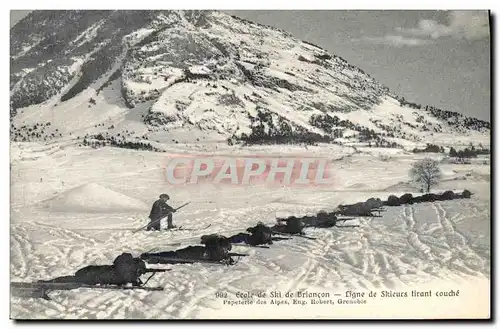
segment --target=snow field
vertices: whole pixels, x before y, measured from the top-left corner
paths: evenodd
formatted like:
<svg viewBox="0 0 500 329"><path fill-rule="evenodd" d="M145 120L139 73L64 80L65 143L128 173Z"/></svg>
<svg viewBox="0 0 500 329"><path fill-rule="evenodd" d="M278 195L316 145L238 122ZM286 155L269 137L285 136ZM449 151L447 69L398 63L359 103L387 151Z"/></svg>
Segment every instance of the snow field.
<svg viewBox="0 0 500 329"><path fill-rule="evenodd" d="M321 210L333 210L337 205L362 201L372 197L386 198L390 194L417 193L407 185L407 171L413 160L410 156L394 155L387 162L370 155L355 155L332 162L337 174L337 185L323 188L271 188L264 186L224 186L202 185L178 187L166 185L161 175L162 154L108 148L99 150L75 148L70 145L39 146L13 143L12 162L11 281L29 281L71 274L79 268L92 264L109 264L120 252L130 252L136 256L148 251L174 250L192 244L198 244L200 235L214 233L229 235L241 232L260 221L272 226L277 216L314 214ZM262 306L253 306L245 312L236 307L224 309L214 292L226 291L231 301L241 291L286 291L317 290L334 292L409 289L439 282L490 282L490 198L487 166L473 165L465 172L463 166L448 164L444 166L445 179L435 191L469 189L475 194L469 199L390 207L378 218L360 218L344 223L355 227L304 230L317 240L297 239L276 242L268 249L235 246L233 251L250 254L233 267L199 264L166 266L173 270L154 277L147 285L165 287L163 292L87 290L51 292L52 301L12 298L12 316L16 318L165 318L290 317L291 311L299 318L316 318L348 315L348 310L337 306L338 314L324 307L272 308L274 313L264 312ZM133 234L132 230L146 224L149 207L159 194L166 191L171 197L171 205L177 206L187 201L193 202L174 215L174 223L194 230L166 232L140 232ZM211 222L211 228L200 230Z"/></svg>

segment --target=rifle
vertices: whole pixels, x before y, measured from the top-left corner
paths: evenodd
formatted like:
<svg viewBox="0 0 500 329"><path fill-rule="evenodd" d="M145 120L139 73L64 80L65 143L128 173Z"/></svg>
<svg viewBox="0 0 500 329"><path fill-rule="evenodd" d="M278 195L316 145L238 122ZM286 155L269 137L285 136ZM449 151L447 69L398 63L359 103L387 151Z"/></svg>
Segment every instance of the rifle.
<svg viewBox="0 0 500 329"><path fill-rule="evenodd" d="M347 217L345 218L337 218L337 224L340 221L342 221L342 223L346 223L344 222L347 221L357 219L356 217Z"/></svg>
<svg viewBox="0 0 500 329"><path fill-rule="evenodd" d="M303 235L299 234L286 233L284 232L273 231L273 234L278 234L288 236L295 237L299 237L312 240L316 240L316 238Z"/></svg>
<svg viewBox="0 0 500 329"><path fill-rule="evenodd" d="M167 217L172 212L168 212L165 216L158 219L149 223L138 229L132 232L135 233L142 230L147 227L158 222ZM189 202L186 203L182 205L177 208L173 209L176 211L184 207L189 204L191 203Z"/></svg>
<svg viewBox="0 0 500 329"><path fill-rule="evenodd" d="M156 273L166 272L172 270L170 269L159 269L147 268L141 270L141 274L152 273L145 282L140 285L144 286Z"/></svg>
<svg viewBox="0 0 500 329"><path fill-rule="evenodd" d="M160 273L164 272L171 271L171 269L160 269L146 268L148 269L143 269L142 272L143 274L148 273Z"/></svg>
<svg viewBox="0 0 500 329"><path fill-rule="evenodd" d="M236 257L249 256L249 254L233 253L228 253L228 256L231 257Z"/></svg>
<svg viewBox="0 0 500 329"><path fill-rule="evenodd" d="M272 237L271 240L274 241L289 240L292 238L278 237Z"/></svg>

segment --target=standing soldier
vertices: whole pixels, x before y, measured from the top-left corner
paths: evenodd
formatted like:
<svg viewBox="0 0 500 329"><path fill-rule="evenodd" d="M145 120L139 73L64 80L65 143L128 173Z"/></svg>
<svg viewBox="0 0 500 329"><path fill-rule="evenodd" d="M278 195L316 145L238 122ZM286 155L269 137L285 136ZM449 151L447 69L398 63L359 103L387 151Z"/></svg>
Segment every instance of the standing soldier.
<svg viewBox="0 0 500 329"><path fill-rule="evenodd" d="M149 217L151 221L146 230L160 230L160 223L162 218L167 216L168 229L174 228L172 221L173 217L172 215L176 210L167 204L167 201L171 198L166 194L161 194L158 200L154 202Z"/></svg>

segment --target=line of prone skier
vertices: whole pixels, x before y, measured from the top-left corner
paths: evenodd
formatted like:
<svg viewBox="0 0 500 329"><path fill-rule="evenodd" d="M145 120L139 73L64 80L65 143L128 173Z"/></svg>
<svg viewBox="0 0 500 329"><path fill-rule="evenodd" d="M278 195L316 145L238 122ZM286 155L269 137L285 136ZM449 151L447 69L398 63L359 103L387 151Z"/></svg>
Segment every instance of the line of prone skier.
<svg viewBox="0 0 500 329"><path fill-rule="evenodd" d="M261 222L237 234L227 237L220 234L210 234L201 236L200 245L191 245L181 249L171 251L153 252L142 253L139 257L134 257L129 253L123 253L114 260L112 265L92 265L79 269L74 275L64 276L49 280L37 281L41 284L51 284L78 283L84 285L111 285L122 286L126 285L141 286L147 283L141 281L141 276L148 273L152 276L158 272L163 272L167 270L147 268L147 264L178 264L201 263L212 263L228 265L236 264L235 258L247 256L247 254L231 253L233 245L243 245L267 248L276 241L287 240L294 236L300 236L313 239L304 235L303 228L311 225L306 218L291 217L279 219L277 224L273 226L268 226ZM324 218L329 219L332 227L336 224L336 218L333 214ZM318 223L322 227L327 227L324 220Z"/></svg>
<svg viewBox="0 0 500 329"><path fill-rule="evenodd" d="M254 247L268 248L274 241L287 240L295 236L310 239L315 239L305 235L303 229L307 227L327 228L337 226L339 221L344 221L364 216L373 217L372 211L383 211L382 207L390 204L390 202L372 198L364 202L360 202L350 205L339 206L337 210L332 212L321 211L314 216L278 218L276 225L268 226L261 222L237 234L227 237L220 234L210 234L201 236L200 245L188 246L179 250L143 253L138 257L134 257L129 253L123 253L115 258L112 265L90 265L79 270L73 275L60 277L45 281L38 281L39 284L61 284L76 283L84 285L110 285L121 286L130 285L140 287L147 283L155 273L168 271L164 269L147 268L146 264L175 264L198 263L212 263L230 265L235 265L235 257L242 257L248 254L231 253L232 245L244 245ZM175 228L172 214L177 210L167 204L170 197L166 194L161 194L159 200L155 201L149 216L150 221L145 230L161 230L160 220L167 218L167 230ZM141 282L141 276L148 273L152 274L145 282ZM355 216L346 218L339 218L346 215Z"/></svg>

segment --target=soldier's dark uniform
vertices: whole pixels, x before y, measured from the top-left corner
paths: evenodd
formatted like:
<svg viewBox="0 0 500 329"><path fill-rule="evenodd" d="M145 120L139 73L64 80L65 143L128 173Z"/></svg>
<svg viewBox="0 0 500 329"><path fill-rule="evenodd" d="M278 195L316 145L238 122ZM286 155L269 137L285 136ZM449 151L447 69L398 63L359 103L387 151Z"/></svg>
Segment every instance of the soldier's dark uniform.
<svg viewBox="0 0 500 329"><path fill-rule="evenodd" d="M325 211L320 211L317 216L316 219L311 226L326 228L332 227L336 225L337 221L337 219L336 215L332 213L328 213Z"/></svg>
<svg viewBox="0 0 500 329"><path fill-rule="evenodd" d="M256 245L273 244L272 239L272 232L271 228L267 227L263 223L259 222L256 226L248 228L249 229L245 230L251 234L243 233L239 233L229 238L232 243L244 243L256 246Z"/></svg>
<svg viewBox="0 0 500 329"><path fill-rule="evenodd" d="M153 259L162 264L161 258L169 259L169 263L173 259L178 259L182 262L183 259L194 260L201 260L218 261L231 258L229 256L229 252L232 248L230 241L226 237L216 234L212 234L208 235L201 236L201 243L205 246L189 246L185 248L173 251L168 251L156 253L143 253L140 258L151 263Z"/></svg>
<svg viewBox="0 0 500 329"><path fill-rule="evenodd" d="M173 218L172 214L175 212L175 209L168 205L167 202L169 200L169 196L166 194L161 194L159 200L155 201L152 207L149 217L151 221L146 230L160 230L161 226L161 221L160 219L167 216L167 221L169 229L174 227L172 222Z"/></svg>
<svg viewBox="0 0 500 329"><path fill-rule="evenodd" d="M39 283L76 283L92 285L125 285L130 283L136 286L141 284L140 276L143 274L146 268L144 261L138 258L134 258L130 253L122 253L113 261L113 265L91 265L77 270L73 276L66 276L60 277L50 280L40 280Z"/></svg>
<svg viewBox="0 0 500 329"><path fill-rule="evenodd" d="M293 234L303 234L302 230L303 228L303 224L301 219L294 216L284 219L278 218L277 220L280 224L274 225L271 229L276 232L282 233ZM282 224L281 223L285 222L285 225Z"/></svg>

